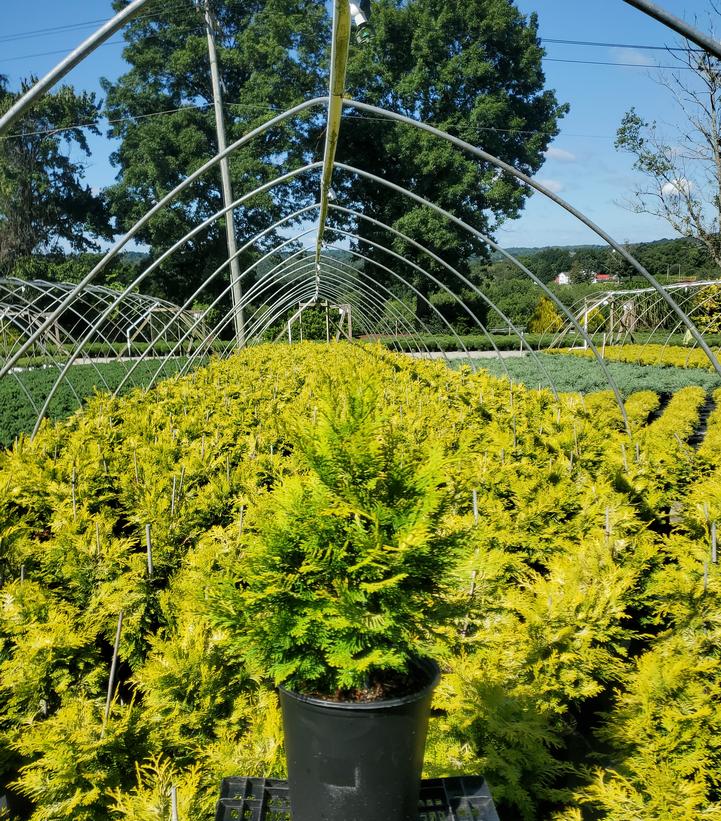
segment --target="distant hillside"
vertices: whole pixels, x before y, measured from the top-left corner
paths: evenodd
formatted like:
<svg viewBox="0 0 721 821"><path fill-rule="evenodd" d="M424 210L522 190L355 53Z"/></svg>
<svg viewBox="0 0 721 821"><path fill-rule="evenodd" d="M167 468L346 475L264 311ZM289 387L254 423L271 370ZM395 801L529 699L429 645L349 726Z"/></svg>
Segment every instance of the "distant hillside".
<svg viewBox="0 0 721 821"><path fill-rule="evenodd" d="M511 247L503 249L517 257L530 257L547 250L559 248L572 254L580 251L597 250L605 250L609 246L602 244L587 244L585 245L553 245L537 247ZM665 238L659 240L642 243L630 243L628 247L631 249L652 247L667 244L673 244L678 243L682 245L690 243L690 240L683 238ZM504 258L500 252L493 252L491 257L492 261L498 261Z"/></svg>

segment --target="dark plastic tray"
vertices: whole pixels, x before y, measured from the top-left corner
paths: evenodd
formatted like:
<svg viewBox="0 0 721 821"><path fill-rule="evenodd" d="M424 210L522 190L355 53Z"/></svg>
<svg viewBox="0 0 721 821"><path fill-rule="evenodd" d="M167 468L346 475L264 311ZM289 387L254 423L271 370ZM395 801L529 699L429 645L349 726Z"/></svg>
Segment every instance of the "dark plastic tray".
<svg viewBox="0 0 721 821"><path fill-rule="evenodd" d="M441 779L431 779L422 781L419 805L418 821L499 821L489 790L482 777L456 777ZM217 806L216 821L291 821L288 786L286 781L273 779L231 777L223 779L221 786L221 796Z"/></svg>

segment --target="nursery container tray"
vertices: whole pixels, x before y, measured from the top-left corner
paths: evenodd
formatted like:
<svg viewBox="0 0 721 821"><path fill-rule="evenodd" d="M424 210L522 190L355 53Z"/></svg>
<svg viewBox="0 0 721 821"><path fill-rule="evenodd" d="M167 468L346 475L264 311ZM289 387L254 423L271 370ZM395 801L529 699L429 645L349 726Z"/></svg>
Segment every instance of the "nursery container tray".
<svg viewBox="0 0 721 821"><path fill-rule="evenodd" d="M499 821L488 786L483 778L471 776L423 780L421 786L418 821ZM216 821L291 821L289 793L287 782L282 780L257 778L229 777L222 780L220 799L217 804Z"/></svg>

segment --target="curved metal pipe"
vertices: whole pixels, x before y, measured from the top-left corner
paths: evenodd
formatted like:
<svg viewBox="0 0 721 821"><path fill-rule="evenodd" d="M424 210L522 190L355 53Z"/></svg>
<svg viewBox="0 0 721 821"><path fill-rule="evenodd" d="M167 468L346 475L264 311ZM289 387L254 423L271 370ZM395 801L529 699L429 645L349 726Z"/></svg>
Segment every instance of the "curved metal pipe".
<svg viewBox="0 0 721 821"><path fill-rule="evenodd" d="M456 331L451 324L431 302L411 283L396 272L376 260L366 256L353 249L350 250L344 249L348 253L359 259L369 263L377 267L392 276L415 293L418 297L434 311L446 326L460 347L466 354L471 367L475 372L475 366L464 343ZM444 358L448 359L444 350Z"/></svg>
<svg viewBox="0 0 721 821"><path fill-rule="evenodd" d="M251 290L255 289L259 289L260 293L262 293L274 284L272 278L272 274L275 271L271 271L262 279L257 282ZM213 333L219 333L225 325L229 323L232 319L232 307L231 310L225 314L225 316L221 318L214 328L212 329ZM381 285L381 283L373 282L374 287L382 287L387 293L392 294L388 289ZM356 271L354 268L353 271L358 277L365 276L371 277L363 272ZM248 300L257 294L252 294L249 290L247 297ZM427 301L432 310L438 310ZM256 332L254 331L248 334L250 338ZM394 274L396 276L403 281L402 278ZM440 317L443 321L443 317L439 314ZM276 266L275 270L281 266ZM447 358L444 352L443 356ZM338 259L336 262L340 262ZM427 330L424 324L424 328ZM188 366L190 364L189 360Z"/></svg>
<svg viewBox="0 0 721 821"><path fill-rule="evenodd" d="M683 20L673 15L658 5L647 0L623 0L629 5L658 21L686 39L694 43L717 58L721 60L721 44L717 41L691 26Z"/></svg>
<svg viewBox="0 0 721 821"><path fill-rule="evenodd" d="M351 100L344 100L344 105L378 114L425 131L448 142L510 174L515 178L542 194L568 212L594 232L613 248L647 280L682 320L714 366L717 372L721 377L721 365L694 325L661 285L631 254L602 229L572 205L537 181L521 172L502 160L460 139L427 124L379 107ZM507 252L499 247L497 248L509 259Z"/></svg>
<svg viewBox="0 0 721 821"><path fill-rule="evenodd" d="M55 315L51 315L36 332L38 334L44 332L67 306L120 251L140 230L153 216L202 175L236 150L274 126L307 109L327 102L327 97L320 97L304 102L273 118L250 132L228 147L191 174L150 209L135 224L107 253L99 262L74 288L59 307ZM0 369L0 379L7 372L30 346L35 341L31 337ZM320 167L322 163L311 163L308 167Z"/></svg>
<svg viewBox="0 0 721 821"><path fill-rule="evenodd" d="M257 233L231 256L226 260L211 274L204 281L182 305L180 310L187 310L213 279L226 269L233 260L237 258L261 239L274 231L282 225L309 211L319 207L319 202L299 209ZM142 353L139 359L133 366L130 371L131 374L137 366L145 357L145 353ZM247 268L239 277L239 281L248 272ZM182 342L187 338L187 334L177 341ZM168 358L172 356L176 346L167 356ZM193 322L192 329L196 328L198 322ZM167 329L168 325L164 325L161 333ZM123 379L117 390L125 383ZM262 259L268 258L266 254ZM136 281L130 284L134 286ZM257 265L260 260L253 264Z"/></svg>
<svg viewBox="0 0 721 821"><path fill-rule="evenodd" d="M316 162L282 175L271 181L260 186L222 209L194 228L167 250L140 275L136 279L134 285L129 286L117 296L115 304L121 301L133 288L179 248L195 235L216 221L219 217L242 204L247 200L299 175L305 171L316 168L321 164ZM78 343L75 349L64 366L58 379L51 389L40 412L38 424L44 416L60 382L64 379L68 371L79 355L85 345L95 332L99 324L103 322L115 305L111 305L103 311L89 331ZM0 378L4 373L0 372Z"/></svg>
<svg viewBox="0 0 721 821"><path fill-rule="evenodd" d="M429 256L452 273L483 300L488 306L498 314L501 318L514 332L519 339L522 346L526 348L538 369L545 377L556 400L560 400L554 380L532 347L526 340L523 334L499 307L473 283L463 275L459 271L429 249L395 228L379 220L349 208L331 204L329 208L349 214L373 224L396 236Z"/></svg>
<svg viewBox="0 0 721 821"><path fill-rule="evenodd" d="M212 329L214 333L217 333L232 319L231 312L228 312ZM423 300L428 304L431 309L437 313L442 321L446 321L433 305L424 297L420 295ZM370 279L369 275L365 274L365 272L360 272L353 269L353 272L359 277L366 276ZM373 282L374 286L378 287L382 287L390 296L391 292L379 283ZM407 283L403 278L391 271L388 272L390 273L402 282ZM267 282L269 283L265 284L261 292L265 290L272 285L272 282ZM259 280L254 287L255 288L260 286L263 280ZM368 260L372 262L372 264L379 265L381 264L374 262L376 261ZM357 252L348 252L358 256ZM246 298L250 299L250 291ZM447 359L445 352L443 352L443 356ZM428 330L426 326L424 325L425 330ZM249 333L249 336L252 336L252 333ZM340 262L337 259L336 262ZM267 279L268 277L264 278Z"/></svg>
<svg viewBox="0 0 721 821"><path fill-rule="evenodd" d="M166 356L163 362L151 381L152 383L168 361L173 358L186 340L205 319L209 311L213 309L229 291L229 287L225 287L213 300L200 315L193 321ZM285 246L311 233L314 229L310 229L282 242L250 265L239 276L237 281L242 282L243 277L252 271L263 262L271 257ZM196 298L210 283L220 273L226 268L230 260L229 258L211 274L206 279L198 288L191 299ZM236 257L253 244L255 239L247 243L236 252ZM244 308L250 303L243 297L242 302ZM278 224L266 229L267 234L271 232ZM118 385L117 392L123 387L124 381Z"/></svg>
<svg viewBox="0 0 721 821"><path fill-rule="evenodd" d="M315 283L301 281L285 299L279 303L280 307L274 306L275 313L269 317L259 321L257 327L256 334L262 334L293 305L299 300L310 299L315 292ZM349 283L341 274L336 274L324 267L325 259L321 256L321 267L325 277L322 284L322 291L321 296L330 297L336 300L344 299L346 295L341 288ZM383 320L380 307L376 307L375 312L376 316ZM366 291L363 295L359 291L359 296L369 297L370 293ZM379 299L377 305L380 306L383 302ZM404 321L399 312L399 321ZM369 299L369 305L374 305ZM363 324L363 319L361 315L361 324ZM420 347L416 349L420 354Z"/></svg>
<svg viewBox="0 0 721 821"><path fill-rule="evenodd" d="M633 440L633 434L619 390L599 352L591 339L578 324L575 318L567 308L537 276L518 260L503 249L494 241L479 231L439 206L402 187L375 175L348 165L337 163L338 167L372 180L397 192L437 212L492 248L499 251L517 267L529 276L544 292L570 321L588 343L610 387L613 391L629 438Z"/></svg>
<svg viewBox="0 0 721 821"><path fill-rule="evenodd" d="M488 339L501 365L510 380L510 374L506 364L493 338L471 309L454 293L443 283L424 269L381 244L337 228L336 232L363 242L384 251L423 274L453 297L475 322ZM461 341L464 350L468 354L471 367L475 369L469 353ZM371 258L361 255L363 259L369 262L374 262ZM457 340L461 340L453 329ZM418 290L411 286L417 295Z"/></svg>
<svg viewBox="0 0 721 821"><path fill-rule="evenodd" d="M352 295L346 293L341 289L352 282L345 275L343 269L331 267L327 267L328 261L327 257L321 256L321 270L324 275L324 285L331 284L330 295L337 300L345 299L352 300ZM382 312L385 304L381 296L371 289L357 292L358 300L366 300L368 314L378 327L390 330L390 327ZM399 323L405 328L411 331L411 339L414 330L397 309L391 308ZM360 311L361 327L364 323L361 304L351 302L356 311ZM421 348L418 344L417 340L413 340L418 354L422 353ZM268 326L260 328L259 333L264 333ZM292 302L295 304L295 297ZM370 327L366 326L370 332ZM285 303L289 302L286 298Z"/></svg>
<svg viewBox="0 0 721 821"><path fill-rule="evenodd" d="M52 87L98 47L112 36L127 22L139 12L149 0L133 0L125 8L104 24L59 63L20 98L14 104L0 119L0 136L29 109L32 105L43 97Z"/></svg>

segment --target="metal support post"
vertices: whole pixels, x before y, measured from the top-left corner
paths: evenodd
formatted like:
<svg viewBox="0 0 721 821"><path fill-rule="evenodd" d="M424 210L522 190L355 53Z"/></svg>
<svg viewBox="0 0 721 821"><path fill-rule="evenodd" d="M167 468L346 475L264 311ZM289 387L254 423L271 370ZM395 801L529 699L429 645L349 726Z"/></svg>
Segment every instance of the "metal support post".
<svg viewBox="0 0 721 821"><path fill-rule="evenodd" d="M321 270L320 261L327 218L329 197L336 153L340 130L349 50L351 25L350 7L347 0L335 0L334 4L328 110L327 114L326 133L320 195L320 207L315 255L316 271L316 300L319 292Z"/></svg>
<svg viewBox="0 0 721 821"><path fill-rule="evenodd" d="M721 43L690 25L650 0L623 0L628 4L660 22L683 37L721 60Z"/></svg>
<svg viewBox="0 0 721 821"><path fill-rule="evenodd" d="M215 23L210 6L210 0L204 0L204 12L207 36L218 150L222 154L227 148L224 118L222 92L215 39ZM234 311L236 343L241 347L245 344L244 323L244 310L242 300L242 287L240 281L240 265L236 254L237 248L235 233L234 211L232 209L227 212L225 219L228 253L230 264L231 296ZM234 201L232 190L228 157L224 156L220 161L223 201L226 208Z"/></svg>

